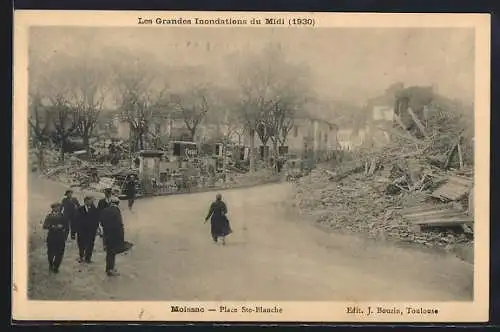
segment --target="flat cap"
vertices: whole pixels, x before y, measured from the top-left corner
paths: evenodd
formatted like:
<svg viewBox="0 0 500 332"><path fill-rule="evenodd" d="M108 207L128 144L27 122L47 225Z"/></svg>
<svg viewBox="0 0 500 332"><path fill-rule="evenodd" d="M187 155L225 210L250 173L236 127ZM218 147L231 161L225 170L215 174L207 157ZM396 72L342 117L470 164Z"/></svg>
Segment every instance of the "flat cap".
<svg viewBox="0 0 500 332"><path fill-rule="evenodd" d="M60 207L62 204L59 202L55 202L53 203L49 206L53 209Z"/></svg>

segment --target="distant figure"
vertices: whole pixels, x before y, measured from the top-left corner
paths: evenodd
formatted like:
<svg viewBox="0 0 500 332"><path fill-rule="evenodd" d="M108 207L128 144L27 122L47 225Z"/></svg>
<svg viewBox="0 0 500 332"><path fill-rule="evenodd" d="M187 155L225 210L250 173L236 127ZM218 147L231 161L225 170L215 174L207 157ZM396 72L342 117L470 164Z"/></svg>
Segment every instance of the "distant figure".
<svg viewBox="0 0 500 332"><path fill-rule="evenodd" d="M222 244L225 245L225 237L232 232L227 215L228 210L226 204L222 200L221 194L217 194L216 199L211 205L208 213L205 219L206 223L210 217L211 221L211 236L215 244L220 236L222 239Z"/></svg>
<svg viewBox="0 0 500 332"><path fill-rule="evenodd" d="M129 210L132 210L136 196L136 187L137 183L135 179L135 175L131 174L125 185L125 189L128 202L128 206Z"/></svg>
<svg viewBox="0 0 500 332"><path fill-rule="evenodd" d="M43 224L43 229L48 230L46 241L47 245L47 253L49 265L49 273L58 273L63 259L65 248L65 244L67 236L66 229L66 220L61 211L62 203L53 203L51 206L51 212L46 217Z"/></svg>
<svg viewBox="0 0 500 332"><path fill-rule="evenodd" d="M63 199L62 200L62 212L66 222L65 228L66 240L70 232L72 240L76 239L76 230L74 230L72 225L77 213L77 209L78 209L80 205L77 199L73 197L73 190L67 190Z"/></svg>
<svg viewBox="0 0 500 332"><path fill-rule="evenodd" d="M119 275L115 268L115 256L122 250L124 243L124 227L121 212L119 208L119 199L114 196L111 200L111 204L102 211L100 219L103 229L103 234L106 245L106 266L105 271L108 276L115 276Z"/></svg>
<svg viewBox="0 0 500 332"><path fill-rule="evenodd" d="M92 257L95 240L99 224L99 211L94 204L94 200L93 197L88 196L84 198L84 205L78 209L78 215L76 219L77 240L79 251L79 257L78 261L81 263L92 263Z"/></svg>

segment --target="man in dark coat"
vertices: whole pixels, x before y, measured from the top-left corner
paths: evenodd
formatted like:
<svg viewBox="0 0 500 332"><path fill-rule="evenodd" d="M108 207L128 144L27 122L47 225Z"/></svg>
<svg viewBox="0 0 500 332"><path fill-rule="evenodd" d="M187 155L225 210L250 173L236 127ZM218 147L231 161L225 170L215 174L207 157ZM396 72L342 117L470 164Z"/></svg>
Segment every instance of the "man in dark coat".
<svg viewBox="0 0 500 332"><path fill-rule="evenodd" d="M111 205L112 193L112 189L110 188L105 188L104 193L105 197L99 200L98 203L97 208L99 212L99 221L103 210ZM104 250L106 247L105 238L102 236L102 232L100 232L100 236L101 236L103 240L103 244Z"/></svg>
<svg viewBox="0 0 500 332"><path fill-rule="evenodd" d="M222 236L222 244L225 245L225 237L232 232L227 215L228 210L226 204L222 200L221 194L217 194L216 199L211 205L208 213L205 219L206 223L210 217L211 221L211 235L214 243L217 243L218 238Z"/></svg>
<svg viewBox="0 0 500 332"><path fill-rule="evenodd" d="M128 207L131 211L136 197L136 187L137 183L135 179L135 175L131 174L133 175L130 175L125 185L125 190L128 201Z"/></svg>
<svg viewBox="0 0 500 332"><path fill-rule="evenodd" d="M104 191L104 193L105 197L99 200L97 208L100 210L102 210L110 206L112 197L112 189L110 188L106 188Z"/></svg>
<svg viewBox="0 0 500 332"><path fill-rule="evenodd" d="M84 205L78 209L78 215L76 219L77 240L79 251L79 263L91 263L95 240L99 223L99 217L98 210L95 206L93 197L88 196L84 198Z"/></svg>
<svg viewBox="0 0 500 332"><path fill-rule="evenodd" d="M62 211L63 215L66 220L66 224L65 229L66 239L71 232L71 238L73 241L76 237L76 230L73 229L73 221L76 219L77 211L80 205L78 201L73 195L73 190L67 190L63 199L62 200Z"/></svg>
<svg viewBox="0 0 500 332"><path fill-rule="evenodd" d="M114 196L111 200L111 205L103 210L100 215L100 219L103 229L103 234L106 245L106 272L108 276L116 276L118 274L115 268L115 255L123 251L124 242L124 227L121 212L119 208L119 199Z"/></svg>
<svg viewBox="0 0 500 332"><path fill-rule="evenodd" d="M62 207L61 203L53 203L51 206L51 212L46 217L43 224L43 229L48 230L46 242L47 244L47 253L49 265L49 272L54 273L58 273L61 262L62 262L65 250L66 234L66 221L62 213L61 208Z"/></svg>

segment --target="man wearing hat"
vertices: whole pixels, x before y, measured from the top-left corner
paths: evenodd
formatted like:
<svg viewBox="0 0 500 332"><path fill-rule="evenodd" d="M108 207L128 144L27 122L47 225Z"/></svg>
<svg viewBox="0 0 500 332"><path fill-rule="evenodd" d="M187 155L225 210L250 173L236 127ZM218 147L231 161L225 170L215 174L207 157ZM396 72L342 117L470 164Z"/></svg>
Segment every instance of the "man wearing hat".
<svg viewBox="0 0 500 332"><path fill-rule="evenodd" d="M51 204L51 212L46 217L43 224L43 229L48 230L46 242L47 244L47 252L49 264L49 271L53 273L58 273L60 265L63 259L65 249L66 233L66 221L61 211L62 204L58 202Z"/></svg>
<svg viewBox="0 0 500 332"><path fill-rule="evenodd" d="M110 205L102 210L100 215L100 219L103 229L103 236L106 246L106 272L108 276L116 276L118 274L115 268L115 255L123 251L124 242L124 227L121 212L119 208L119 199L113 196L110 200Z"/></svg>
<svg viewBox="0 0 500 332"><path fill-rule="evenodd" d="M91 263L91 260L93 252L95 239L98 227L99 226L98 211L94 204L94 199L90 196L84 197L84 205L78 208L78 215L76 219L76 224L77 240L79 251L79 263Z"/></svg>
<svg viewBox="0 0 500 332"><path fill-rule="evenodd" d="M79 202L76 198L72 196L74 192L71 190L67 190L62 201L62 209L63 215L66 221L65 232L67 238L69 233L71 233L71 239L75 240L76 236L76 229L73 229L73 222L77 215L77 211L80 206Z"/></svg>
<svg viewBox="0 0 500 332"><path fill-rule="evenodd" d="M105 197L99 200L98 203L97 208L102 211L103 210L107 207L109 207L111 203L112 195L112 189L110 188L106 188L104 191L104 193Z"/></svg>
<svg viewBox="0 0 500 332"><path fill-rule="evenodd" d="M98 203L97 207L99 215L98 218L101 219L100 215L102 214L102 211L111 205L112 193L112 189L110 188L106 188L104 191L104 193L105 197L99 200ZM103 247L106 248L105 239L103 236Z"/></svg>

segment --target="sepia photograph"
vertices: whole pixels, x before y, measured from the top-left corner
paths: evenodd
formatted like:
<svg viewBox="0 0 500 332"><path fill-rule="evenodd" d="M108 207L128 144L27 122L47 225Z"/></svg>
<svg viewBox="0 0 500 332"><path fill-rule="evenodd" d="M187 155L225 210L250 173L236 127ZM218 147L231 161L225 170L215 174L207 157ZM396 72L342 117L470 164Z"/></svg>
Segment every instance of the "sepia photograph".
<svg viewBox="0 0 500 332"><path fill-rule="evenodd" d="M302 301L304 308L316 302L352 303L330 312L349 321L377 315L383 319L436 319L440 309L434 302L471 304L477 299L477 230L490 227L487 216L478 222L475 195L488 202L488 187L481 187L478 194L477 173L489 174L488 155L478 172L476 140L489 145L489 138L474 129L488 127L490 122L477 124L477 31L473 25L361 25L293 27L291 19L261 20L251 15L226 18L219 12L203 20L202 15L129 13L128 25L101 25L66 18L65 24L35 24L24 27L25 48L13 60L23 57L23 101L14 112L26 141L15 145L27 165L13 167L25 177L24 202L27 216L15 215L25 234L14 229L14 237L26 242L23 257L16 248L14 262L26 262L24 295L27 301L80 302L89 310L93 300L114 303L119 311L121 301L166 302L165 313L236 314L264 320L284 312L284 303ZM487 232L481 234L482 250L488 247ZM484 108L482 119L489 121L489 110Z"/></svg>

